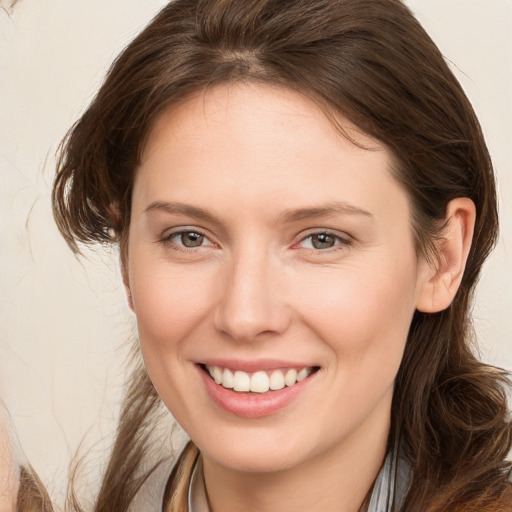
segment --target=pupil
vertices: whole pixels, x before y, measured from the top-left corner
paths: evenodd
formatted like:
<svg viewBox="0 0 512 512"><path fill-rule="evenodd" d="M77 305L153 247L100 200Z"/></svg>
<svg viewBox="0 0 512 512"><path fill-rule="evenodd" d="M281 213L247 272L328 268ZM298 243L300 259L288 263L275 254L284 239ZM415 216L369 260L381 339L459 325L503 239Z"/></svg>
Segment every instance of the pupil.
<svg viewBox="0 0 512 512"><path fill-rule="evenodd" d="M313 246L317 249L324 249L333 247L334 243L334 238L332 235L324 234L313 235L313 241L312 239Z"/></svg>
<svg viewBox="0 0 512 512"><path fill-rule="evenodd" d="M190 232L188 233L183 233L181 236L181 240L184 246L187 247L197 247L202 245L204 238L203 236L197 233Z"/></svg>

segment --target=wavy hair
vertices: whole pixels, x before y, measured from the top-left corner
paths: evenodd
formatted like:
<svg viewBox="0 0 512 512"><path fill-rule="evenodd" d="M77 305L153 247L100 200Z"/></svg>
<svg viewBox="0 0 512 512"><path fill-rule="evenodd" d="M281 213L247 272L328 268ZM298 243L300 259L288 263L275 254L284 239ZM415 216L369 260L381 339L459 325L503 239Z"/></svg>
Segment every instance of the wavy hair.
<svg viewBox="0 0 512 512"><path fill-rule="evenodd" d="M479 362L472 352L473 336L470 313L472 296L483 264L498 237L497 205L493 167L478 120L467 97L434 43L406 6L398 0L176 0L168 4L116 59L95 99L62 143L53 193L54 214L59 229L72 249L78 252L82 243L121 243L121 261L125 261L134 174L147 137L156 117L168 106L184 100L193 93L219 83L258 82L290 88L315 100L334 124L340 115L386 146L395 157L394 177L405 187L412 205L414 233L417 251L432 259L448 203L454 198L468 197L475 203L477 214L474 238L460 288L450 308L436 314L415 313L395 385L388 450L410 461L414 475L403 509L424 512L509 510L512 499L510 482L512 430L507 403L509 383L504 372ZM148 421L159 400L144 371L136 374L126 398L116 440L94 512L125 512L146 475L139 472L139 461L146 450ZM185 467L198 452L189 447L177 464L169 482L167 496L176 504L188 479ZM180 505L169 505L168 510L183 510Z"/></svg>

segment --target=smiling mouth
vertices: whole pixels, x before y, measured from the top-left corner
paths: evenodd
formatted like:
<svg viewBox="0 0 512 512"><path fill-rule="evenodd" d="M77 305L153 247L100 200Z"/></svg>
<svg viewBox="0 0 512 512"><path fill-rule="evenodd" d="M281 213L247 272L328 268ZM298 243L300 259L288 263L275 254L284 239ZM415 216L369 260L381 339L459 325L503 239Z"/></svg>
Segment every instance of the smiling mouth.
<svg viewBox="0 0 512 512"><path fill-rule="evenodd" d="M318 366L267 370L251 372L201 364L201 368L219 385L226 389L229 389L238 393L249 393L262 394L273 391L277 391L287 387L292 387L320 369Z"/></svg>

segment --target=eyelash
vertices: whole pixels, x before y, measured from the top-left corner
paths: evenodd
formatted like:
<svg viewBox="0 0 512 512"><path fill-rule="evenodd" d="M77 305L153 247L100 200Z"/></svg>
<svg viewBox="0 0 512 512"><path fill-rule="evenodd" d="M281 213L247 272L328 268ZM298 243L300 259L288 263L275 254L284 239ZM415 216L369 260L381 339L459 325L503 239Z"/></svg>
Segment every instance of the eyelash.
<svg viewBox="0 0 512 512"><path fill-rule="evenodd" d="M174 249L185 252L196 251L204 247L217 245L210 240L207 234L200 230L196 229L181 229L181 230L173 232L159 239L158 242L164 245L172 245ZM334 246L325 248L305 247L302 248L316 254L327 253L345 249L351 245L352 241L348 235L343 236L336 232L324 229L308 233L306 236L302 236L298 242L293 245L294 248L298 248L308 240L311 240L311 245L313 245L313 237L318 237L325 236L334 238ZM176 241L177 238L187 234L204 238L208 243L199 245L194 247L187 247L182 243Z"/></svg>
<svg viewBox="0 0 512 512"><path fill-rule="evenodd" d="M343 236L336 232L324 229L308 233L307 235L302 237L293 247L296 247L302 244L308 240L312 240L314 236L318 237L324 235L333 238L335 243L332 247L325 248L321 249L313 247L303 248L313 253L319 254L326 253L330 253L335 251L344 250L352 245L352 241L348 235Z"/></svg>
<svg viewBox="0 0 512 512"><path fill-rule="evenodd" d="M214 246L215 244L211 242L207 234L197 229L181 229L181 230L173 232L159 239L158 242L165 246L172 245L174 249L185 252L196 251L196 250L206 246ZM210 243L204 244L194 247L187 247L183 244L175 241L176 238L180 237L185 234L192 235L196 235L203 238Z"/></svg>

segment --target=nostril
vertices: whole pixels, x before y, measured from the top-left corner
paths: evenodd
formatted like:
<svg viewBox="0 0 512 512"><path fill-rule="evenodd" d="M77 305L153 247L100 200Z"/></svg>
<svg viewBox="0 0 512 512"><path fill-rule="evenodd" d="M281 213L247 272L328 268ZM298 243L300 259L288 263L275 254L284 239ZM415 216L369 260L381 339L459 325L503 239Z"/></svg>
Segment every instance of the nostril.
<svg viewBox="0 0 512 512"><path fill-rule="evenodd" d="M263 340L283 333L288 327L290 321L288 312L277 304L266 303L262 305L257 305L253 308L248 308L236 307L232 304L228 305L220 305L214 320L217 331L226 337L236 341L245 342Z"/></svg>

